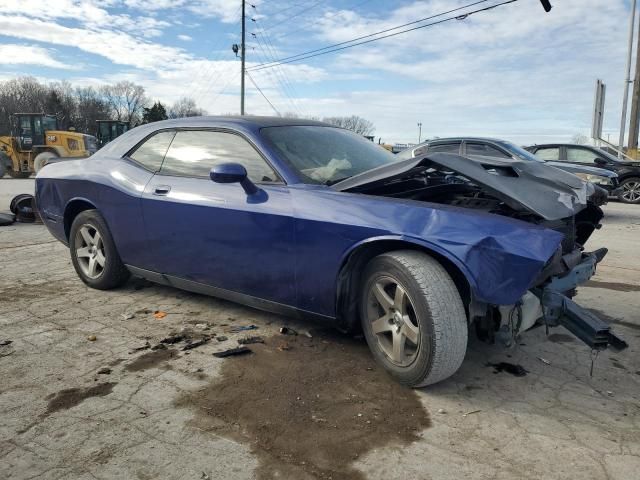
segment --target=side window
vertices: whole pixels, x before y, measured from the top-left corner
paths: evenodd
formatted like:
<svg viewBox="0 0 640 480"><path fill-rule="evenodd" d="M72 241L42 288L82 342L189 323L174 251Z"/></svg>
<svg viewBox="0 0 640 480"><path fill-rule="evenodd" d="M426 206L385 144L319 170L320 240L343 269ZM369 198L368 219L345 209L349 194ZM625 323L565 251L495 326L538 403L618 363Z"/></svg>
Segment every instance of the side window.
<svg viewBox="0 0 640 480"><path fill-rule="evenodd" d="M161 132L151 137L136 149L129 157L143 166L153 172L157 172L161 166L166 153L175 135L175 131L164 131L166 132Z"/></svg>
<svg viewBox="0 0 640 480"><path fill-rule="evenodd" d="M450 153L459 154L460 148L460 143L448 143L446 144L434 144L428 146L428 153L434 153L438 152L443 153Z"/></svg>
<svg viewBox="0 0 640 480"><path fill-rule="evenodd" d="M559 147L549 147L545 148L540 148L535 151L535 156L541 160L552 161L558 161L560 158L560 151Z"/></svg>
<svg viewBox="0 0 640 480"><path fill-rule="evenodd" d="M209 131L178 131L167 153L160 173L167 175L209 177L209 172L214 165L228 162L239 163L245 167L249 178L255 182L273 182L278 180L277 175L252 146L244 139L238 135L230 133Z"/></svg>
<svg viewBox="0 0 640 480"><path fill-rule="evenodd" d="M486 144L474 143L466 143L466 155L474 155L494 157L503 158L511 158L511 156L496 148L492 146Z"/></svg>
<svg viewBox="0 0 640 480"><path fill-rule="evenodd" d="M567 162L584 163L593 163L596 157L597 159L597 154L587 149L579 148L575 148L567 147Z"/></svg>

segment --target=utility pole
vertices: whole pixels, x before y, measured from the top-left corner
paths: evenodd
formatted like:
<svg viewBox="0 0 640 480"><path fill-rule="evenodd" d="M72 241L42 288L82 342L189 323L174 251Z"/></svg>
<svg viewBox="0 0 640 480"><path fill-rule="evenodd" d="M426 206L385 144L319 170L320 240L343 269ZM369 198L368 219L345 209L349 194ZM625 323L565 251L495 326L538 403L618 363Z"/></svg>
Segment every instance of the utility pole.
<svg viewBox="0 0 640 480"><path fill-rule="evenodd" d="M419 130L419 132L418 143L422 142L421 141L421 131L422 123L420 122L417 123Z"/></svg>
<svg viewBox="0 0 640 480"><path fill-rule="evenodd" d="M245 0L242 0L242 12L241 45L241 104L240 111L241 115L245 115Z"/></svg>
<svg viewBox="0 0 640 480"><path fill-rule="evenodd" d="M636 0L632 0L632 5L629 26L629 32L628 49L626 67L626 76L624 85L623 102L622 107L621 122L618 146L619 146L619 151L618 155L621 159L624 146L624 139L627 117L627 109L629 89L629 85L631 82L631 66L633 47L636 5Z"/></svg>
<svg viewBox="0 0 640 480"><path fill-rule="evenodd" d="M629 130L628 150L630 151L627 153L635 158L636 153L633 151L637 150L638 144L638 139L640 127L640 35L638 35L638 44L636 48L636 61L635 74L632 95L632 99Z"/></svg>

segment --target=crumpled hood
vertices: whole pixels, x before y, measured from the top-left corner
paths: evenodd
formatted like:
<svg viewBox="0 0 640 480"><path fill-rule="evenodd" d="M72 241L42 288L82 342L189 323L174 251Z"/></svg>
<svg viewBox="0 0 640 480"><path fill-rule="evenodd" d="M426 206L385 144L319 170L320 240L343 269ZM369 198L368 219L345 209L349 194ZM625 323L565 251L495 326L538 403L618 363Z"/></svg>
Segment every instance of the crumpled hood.
<svg viewBox="0 0 640 480"><path fill-rule="evenodd" d="M556 220L572 216L586 207L588 198L595 192L595 187L572 174L541 162L526 161L479 156L463 156L445 153L433 153L379 167L349 178L332 186L339 191L351 190L365 192L370 188L406 177L412 170L416 171L432 167L447 170L465 177L514 209L528 211L548 220Z"/></svg>

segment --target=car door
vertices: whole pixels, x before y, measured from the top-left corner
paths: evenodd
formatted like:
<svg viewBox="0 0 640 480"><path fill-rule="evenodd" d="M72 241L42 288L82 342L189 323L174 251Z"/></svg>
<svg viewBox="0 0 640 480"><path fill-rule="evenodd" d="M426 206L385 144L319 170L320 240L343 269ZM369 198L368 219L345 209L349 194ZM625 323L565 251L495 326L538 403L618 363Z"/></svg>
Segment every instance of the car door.
<svg viewBox="0 0 640 480"><path fill-rule="evenodd" d="M160 170L149 183L143 194L143 213L149 241L155 261L153 269L157 272L186 280L281 303L291 304L295 303L292 206L288 189L263 156L241 135L228 131L196 130L178 130L167 152ZM247 169L249 178L261 188L258 194L248 195L239 184L214 183L209 177L210 170L215 164L224 162L240 163Z"/></svg>
<svg viewBox="0 0 640 480"><path fill-rule="evenodd" d="M599 166L595 162L595 158L600 158L604 156L604 154L599 154L588 148L576 146L565 146L566 156L566 162L574 164L578 164L588 166L595 167Z"/></svg>

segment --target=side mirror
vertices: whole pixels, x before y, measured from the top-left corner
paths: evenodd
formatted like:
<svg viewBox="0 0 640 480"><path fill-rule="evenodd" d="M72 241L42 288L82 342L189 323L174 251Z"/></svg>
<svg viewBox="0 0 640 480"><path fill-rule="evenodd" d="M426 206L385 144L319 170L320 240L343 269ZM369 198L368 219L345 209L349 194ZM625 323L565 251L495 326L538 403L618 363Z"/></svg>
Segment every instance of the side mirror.
<svg viewBox="0 0 640 480"><path fill-rule="evenodd" d="M222 163L214 166L210 171L210 179L216 183L239 183L247 194L248 195L252 195L259 191L256 186L248 177L245 167L236 163Z"/></svg>
<svg viewBox="0 0 640 480"><path fill-rule="evenodd" d="M594 163L601 166L607 165L609 162L608 163L605 159L598 157L594 159Z"/></svg>

